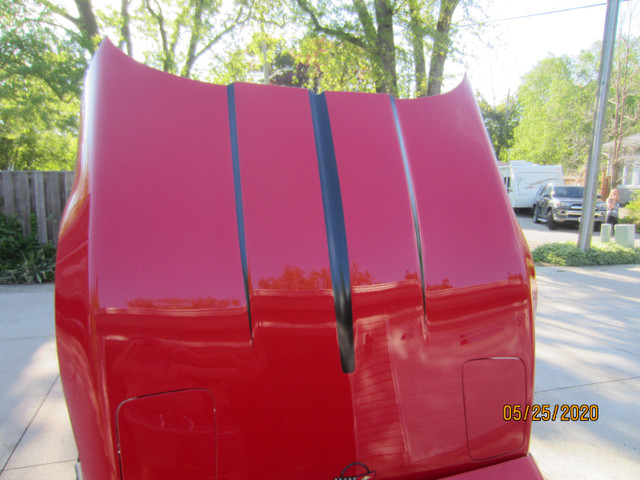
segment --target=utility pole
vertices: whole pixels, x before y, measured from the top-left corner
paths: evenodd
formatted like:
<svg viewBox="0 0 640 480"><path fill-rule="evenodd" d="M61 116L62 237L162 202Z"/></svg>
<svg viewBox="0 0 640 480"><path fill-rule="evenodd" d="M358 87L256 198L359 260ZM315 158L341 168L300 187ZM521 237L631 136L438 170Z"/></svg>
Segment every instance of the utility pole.
<svg viewBox="0 0 640 480"><path fill-rule="evenodd" d="M585 252L590 248L592 236L596 201L596 191L600 162L604 125L606 114L608 93L612 59L615 42L615 37L619 6L619 0L607 0L607 8L598 82L596 97L596 108L592 133L592 141L587 169L587 175L584 192L582 214L578 237L578 248Z"/></svg>
<svg viewBox="0 0 640 480"><path fill-rule="evenodd" d="M269 70L268 57L267 43L263 38L262 43L263 66L263 82L266 86L270 84L270 74Z"/></svg>

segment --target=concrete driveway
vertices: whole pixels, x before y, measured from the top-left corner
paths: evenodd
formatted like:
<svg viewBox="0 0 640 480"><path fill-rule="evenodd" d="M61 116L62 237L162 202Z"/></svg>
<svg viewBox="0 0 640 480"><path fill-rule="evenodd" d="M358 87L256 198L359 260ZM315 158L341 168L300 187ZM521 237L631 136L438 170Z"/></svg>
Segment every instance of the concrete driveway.
<svg viewBox="0 0 640 480"><path fill-rule="evenodd" d="M599 413L598 421L565 421L534 422L530 449L546 480L587 479L640 479L640 369L640 265L601 267L541 267L537 269L539 298L536 326L536 366L534 403L542 405L597 405Z"/></svg>
<svg viewBox="0 0 640 480"><path fill-rule="evenodd" d="M0 479L5 480L75 480L74 466L77 452L70 426L60 382L54 334L54 288L52 284L29 286L0 286Z"/></svg>
<svg viewBox="0 0 640 480"><path fill-rule="evenodd" d="M599 419L593 422L565 421L534 422L531 451L546 479L640 479L640 345L640 265L593 268L538 267L539 299L536 332L537 361L534 400L536 404L561 405L598 405ZM53 285L38 286L0 286L0 480L73 480L77 452L70 427L59 378L54 337ZM551 234L578 236L576 231L546 231ZM525 226L525 232L533 249L535 244Z"/></svg>

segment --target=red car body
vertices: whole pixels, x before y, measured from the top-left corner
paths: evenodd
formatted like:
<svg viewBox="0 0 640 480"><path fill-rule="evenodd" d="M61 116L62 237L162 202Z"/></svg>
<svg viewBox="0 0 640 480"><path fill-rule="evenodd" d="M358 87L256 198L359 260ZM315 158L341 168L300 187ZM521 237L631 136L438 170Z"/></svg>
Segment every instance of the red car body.
<svg viewBox="0 0 640 480"><path fill-rule="evenodd" d="M531 405L533 395L535 283L533 262L509 204L477 105L467 81L448 94L412 100L395 100L386 95L330 92L318 96L302 89L244 84L217 86L175 77L138 64L105 41L95 56L87 78L76 180L60 232L56 284L56 327L61 376L85 480L229 479L434 479L542 479L528 452L531 421L504 421L503 407Z"/></svg>

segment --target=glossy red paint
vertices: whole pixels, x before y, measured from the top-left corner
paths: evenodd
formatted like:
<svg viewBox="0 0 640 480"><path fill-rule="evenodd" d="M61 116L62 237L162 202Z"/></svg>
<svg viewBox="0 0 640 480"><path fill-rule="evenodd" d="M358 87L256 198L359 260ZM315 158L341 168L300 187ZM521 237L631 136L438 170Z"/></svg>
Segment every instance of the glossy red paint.
<svg viewBox="0 0 640 480"><path fill-rule="evenodd" d="M449 477L444 480L509 480L514 479L537 480L543 480L542 476L539 472L537 467L532 457L529 455L512 460L503 462L484 468Z"/></svg>
<svg viewBox="0 0 640 480"><path fill-rule="evenodd" d="M195 480L207 480L215 477L217 469L214 405L211 393L205 390L186 390L135 398L122 403L117 411L117 430L121 452L122 477L141 480L164 478L168 479L187 478Z"/></svg>
<svg viewBox="0 0 640 480"><path fill-rule="evenodd" d="M503 478L537 479L535 466L527 455L530 422L504 423L501 405L533 401L533 262L511 211L473 95L466 81L450 94L418 100L395 100L383 95L332 93L313 99L306 90L244 84L214 86L170 76L139 65L105 41L95 56L87 81L83 114L83 131L75 185L61 228L56 286L56 325L62 380L86 480L180 478L253 479L311 478L331 480L356 461L366 465L380 479L430 479L466 472L464 479ZM199 443L196 464L172 442L182 438ZM336 166L338 184L320 174L319 157ZM333 267L344 259L348 282L343 293ZM351 354L348 334L338 332L341 320L353 330ZM338 216L328 209L328 198L338 199ZM345 373L344 355L354 362L353 372ZM155 431L163 447L149 447ZM325 107L328 121L317 113Z"/></svg>
<svg viewBox="0 0 640 480"><path fill-rule="evenodd" d="M473 460L483 460L501 455L502 453L517 450L523 445L525 438L525 422L495 422L496 418L503 417L503 408L504 404L515 405L525 405L526 380L524 363L518 358L489 358L472 360L464 364L462 374L469 453Z"/></svg>

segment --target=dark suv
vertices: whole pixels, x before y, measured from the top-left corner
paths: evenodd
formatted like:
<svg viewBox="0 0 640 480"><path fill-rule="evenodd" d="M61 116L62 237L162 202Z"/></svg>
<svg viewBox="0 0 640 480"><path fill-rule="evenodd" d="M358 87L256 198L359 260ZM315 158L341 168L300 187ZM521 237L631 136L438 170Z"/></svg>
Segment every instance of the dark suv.
<svg viewBox="0 0 640 480"><path fill-rule="evenodd" d="M550 230L555 230L560 223L578 223L581 219L584 190L584 186L568 185L557 185L550 183L540 187L534 198L533 209L533 221L536 223L545 222ZM594 217L594 228L598 229L605 219L606 211L605 203L601 201L597 201Z"/></svg>

